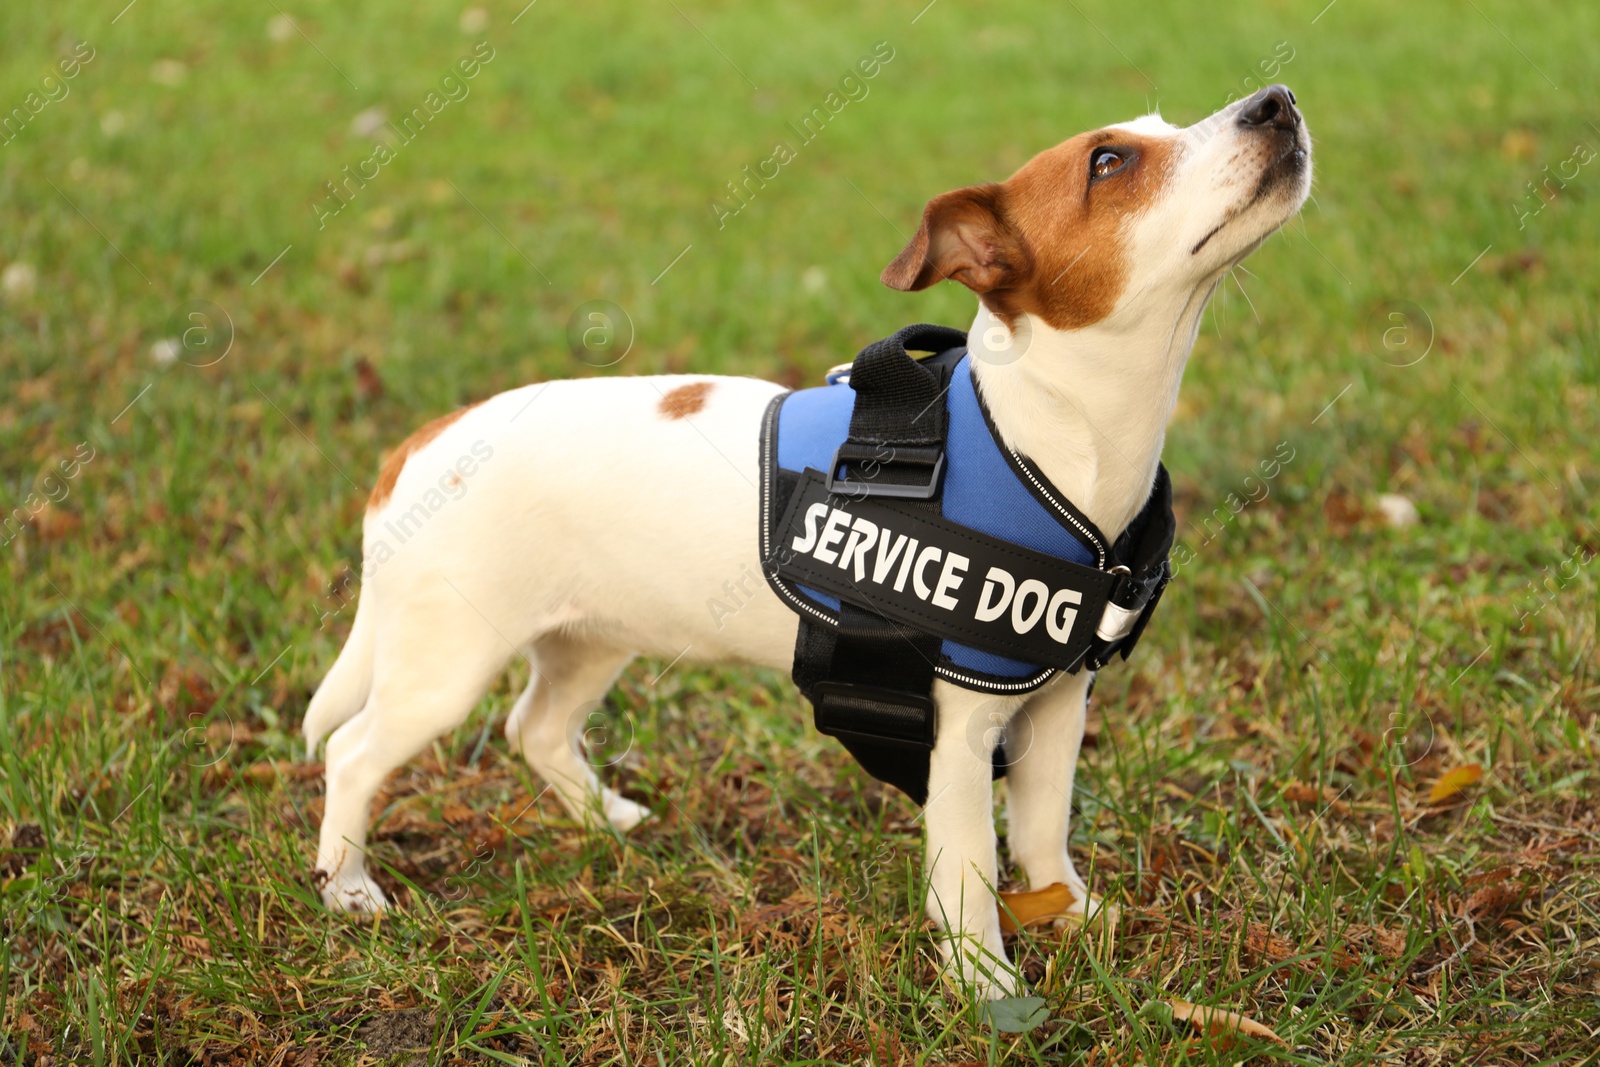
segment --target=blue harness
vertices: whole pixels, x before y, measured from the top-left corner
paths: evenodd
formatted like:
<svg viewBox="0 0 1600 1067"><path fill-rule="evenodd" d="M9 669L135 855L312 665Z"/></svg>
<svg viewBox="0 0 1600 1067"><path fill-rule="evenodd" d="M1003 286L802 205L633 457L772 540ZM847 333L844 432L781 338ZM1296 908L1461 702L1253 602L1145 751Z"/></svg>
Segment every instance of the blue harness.
<svg viewBox="0 0 1600 1067"><path fill-rule="evenodd" d="M761 548L767 582L802 618L794 678L815 706L818 729L844 740L870 772L920 799L926 787L926 756L936 731L929 689L934 675L975 691L1017 695L1038 688L1059 670L1095 669L1132 649L1165 583L1173 528L1166 471L1159 468L1150 502L1114 545L1022 456L1003 445L976 388L961 332L917 325L865 349L845 377L775 398L762 428ZM934 350L933 358L913 360L906 349Z"/></svg>

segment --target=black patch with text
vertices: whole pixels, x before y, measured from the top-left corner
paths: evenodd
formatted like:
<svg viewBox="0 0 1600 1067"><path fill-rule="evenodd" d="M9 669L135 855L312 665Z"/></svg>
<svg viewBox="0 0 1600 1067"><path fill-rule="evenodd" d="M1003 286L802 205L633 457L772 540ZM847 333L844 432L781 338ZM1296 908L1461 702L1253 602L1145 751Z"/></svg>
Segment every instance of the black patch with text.
<svg viewBox="0 0 1600 1067"><path fill-rule="evenodd" d="M892 498L856 497L827 491L823 473L809 468L801 477L775 532L764 567L769 576L828 593L885 617L983 651L1065 670L1074 670L1088 651L1115 579L1113 575L1005 542L970 528L896 503Z"/></svg>

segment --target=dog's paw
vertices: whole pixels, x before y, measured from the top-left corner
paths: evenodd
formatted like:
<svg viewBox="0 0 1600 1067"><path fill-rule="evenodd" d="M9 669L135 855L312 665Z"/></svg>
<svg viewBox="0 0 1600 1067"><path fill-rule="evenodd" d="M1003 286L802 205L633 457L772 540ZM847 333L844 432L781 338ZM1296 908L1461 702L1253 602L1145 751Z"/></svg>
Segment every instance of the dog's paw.
<svg viewBox="0 0 1600 1067"><path fill-rule="evenodd" d="M603 802L605 818L620 833L626 833L653 817L651 811L635 802L609 791Z"/></svg>
<svg viewBox="0 0 1600 1067"><path fill-rule="evenodd" d="M962 961L958 975L947 971L948 978L953 979L963 995L975 1003L1005 999L1028 995L1029 988L1026 982L1008 961L1001 961L991 956L980 961L969 958Z"/></svg>
<svg viewBox="0 0 1600 1067"><path fill-rule="evenodd" d="M991 948L986 948L972 938L941 938L941 953L946 960L945 979L974 1001L988 1001L1026 995L1028 987L1008 958L996 928Z"/></svg>
<svg viewBox="0 0 1600 1067"><path fill-rule="evenodd" d="M1084 889L1075 889L1075 899L1063 915L1053 920L1052 927L1058 932L1072 928L1085 928L1109 935L1116 931L1120 918L1120 912L1116 905L1110 903Z"/></svg>
<svg viewBox="0 0 1600 1067"><path fill-rule="evenodd" d="M1026 996L1028 992L1027 984L1014 969L1008 965L1002 969L991 968L991 973L974 977L971 983L974 999L981 1001L991 1001Z"/></svg>
<svg viewBox="0 0 1600 1067"><path fill-rule="evenodd" d="M374 915L388 906L386 896L380 886L364 871L356 875L330 875L320 870L315 871L313 877L318 886L323 903L330 911Z"/></svg>

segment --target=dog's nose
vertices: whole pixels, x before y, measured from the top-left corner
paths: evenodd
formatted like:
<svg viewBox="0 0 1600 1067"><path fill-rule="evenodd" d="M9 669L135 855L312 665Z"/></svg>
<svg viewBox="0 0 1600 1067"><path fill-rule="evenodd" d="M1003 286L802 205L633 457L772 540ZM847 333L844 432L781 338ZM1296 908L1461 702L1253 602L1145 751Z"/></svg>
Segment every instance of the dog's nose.
<svg viewBox="0 0 1600 1067"><path fill-rule="evenodd" d="M1245 125L1258 126L1271 126L1284 129L1292 129L1300 123L1300 116L1295 107L1295 96L1288 87L1280 84L1274 84L1263 89L1247 100L1240 114L1240 122Z"/></svg>

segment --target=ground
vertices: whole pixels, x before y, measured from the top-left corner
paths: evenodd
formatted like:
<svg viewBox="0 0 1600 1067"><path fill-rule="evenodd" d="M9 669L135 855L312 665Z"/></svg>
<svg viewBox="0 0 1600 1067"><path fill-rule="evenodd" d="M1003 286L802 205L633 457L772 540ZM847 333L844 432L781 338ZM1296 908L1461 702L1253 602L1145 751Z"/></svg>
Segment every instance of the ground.
<svg viewBox="0 0 1600 1067"><path fill-rule="evenodd" d="M1600 1048L1600 805L1597 801L1597 280L1600 8L1584 3L1079 3L553 4L233 3L9 5L0 25L0 540L0 1062L386 1062L999 1064L1592 1062ZM359 584L359 516L384 451L428 419L516 384L562 376L694 370L753 374L801 385L907 321L969 322L972 299L954 284L908 296L876 283L932 194L1009 171L1068 134L1152 109L1189 123L1269 79L1293 86L1317 143L1315 200L1228 281L1206 317L1167 446L1181 523L1178 578L1134 659L1104 672L1095 695L1072 845L1079 866L1123 911L1114 935L1031 929L1014 946L1039 1000L984 1012L943 981L922 911L918 813L818 735L785 677L639 662L595 718L603 777L659 814L625 841L573 825L498 734L526 667L513 667L466 725L389 781L377 809L376 874L399 907L379 922L325 914L309 879L323 786L296 733L308 699L348 631ZM1225 1007L1271 1028L1288 1047L1175 1023L1171 1000Z"/></svg>

